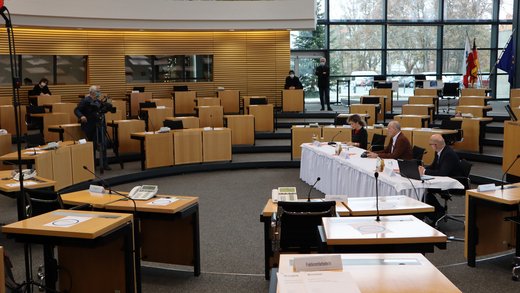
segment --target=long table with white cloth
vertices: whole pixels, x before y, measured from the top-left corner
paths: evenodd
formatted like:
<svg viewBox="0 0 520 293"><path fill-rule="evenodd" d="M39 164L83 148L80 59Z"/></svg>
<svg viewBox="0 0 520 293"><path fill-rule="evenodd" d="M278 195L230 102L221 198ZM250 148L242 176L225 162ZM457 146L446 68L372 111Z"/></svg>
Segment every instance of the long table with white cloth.
<svg viewBox="0 0 520 293"><path fill-rule="evenodd" d="M375 177L376 159L364 158L360 156L365 150L359 148L343 146L341 154L336 156L336 147L323 142L318 145L310 143L301 144L302 152L300 170L300 178L312 186L320 176L315 188L328 195L346 195L350 197L364 197L375 196L376 192ZM421 200L426 190L430 188L441 189L464 189L463 185L456 180L449 177L434 176L432 180L415 180L402 177L396 172L399 168L396 159L384 159L385 166L384 171L379 173L378 180L379 196L385 196L404 195Z"/></svg>

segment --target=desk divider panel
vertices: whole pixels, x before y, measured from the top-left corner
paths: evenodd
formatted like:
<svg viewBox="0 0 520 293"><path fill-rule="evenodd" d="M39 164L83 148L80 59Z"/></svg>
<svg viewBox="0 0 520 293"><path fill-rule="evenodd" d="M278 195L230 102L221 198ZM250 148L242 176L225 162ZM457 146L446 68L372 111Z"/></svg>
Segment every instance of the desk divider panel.
<svg viewBox="0 0 520 293"><path fill-rule="evenodd" d="M65 187L72 185L73 182L72 177L72 166L73 162L71 156L71 147L61 147L57 149L50 152L52 157L53 180L56 180L55 189L59 190ZM76 162L73 163L76 164Z"/></svg>
<svg viewBox="0 0 520 293"><path fill-rule="evenodd" d="M157 167L170 166L174 165L173 140L172 135L169 131L168 133L158 133L146 136L145 142L146 162L146 168L153 168Z"/></svg>
<svg viewBox="0 0 520 293"><path fill-rule="evenodd" d="M84 144L77 144L70 146L71 151L72 165L72 178L73 184L90 180L95 178L94 175L82 168L86 166L91 170L95 169L93 146L93 142L88 142Z"/></svg>
<svg viewBox="0 0 520 293"><path fill-rule="evenodd" d="M44 152L46 153L38 154L35 158L35 168L37 171L37 175L41 177L49 179L54 180L53 169L52 157L51 152ZM30 149L29 149L25 151L30 151Z"/></svg>

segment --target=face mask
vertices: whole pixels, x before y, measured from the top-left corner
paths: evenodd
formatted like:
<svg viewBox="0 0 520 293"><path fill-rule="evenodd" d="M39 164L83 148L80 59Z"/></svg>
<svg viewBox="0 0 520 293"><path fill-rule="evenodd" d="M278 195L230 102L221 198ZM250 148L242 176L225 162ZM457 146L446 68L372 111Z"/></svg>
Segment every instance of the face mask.
<svg viewBox="0 0 520 293"><path fill-rule="evenodd" d="M45 87L46 85L46 83L41 83L40 85L41 87Z"/></svg>
<svg viewBox="0 0 520 293"><path fill-rule="evenodd" d="M294 74L290 74L290 77L293 78L294 78L295 75Z"/></svg>
<svg viewBox="0 0 520 293"><path fill-rule="evenodd" d="M96 95L95 93L96 98L99 98L101 95L100 91L96 91Z"/></svg>
<svg viewBox="0 0 520 293"><path fill-rule="evenodd" d="M320 62L320 65L325 65L325 62Z"/></svg>

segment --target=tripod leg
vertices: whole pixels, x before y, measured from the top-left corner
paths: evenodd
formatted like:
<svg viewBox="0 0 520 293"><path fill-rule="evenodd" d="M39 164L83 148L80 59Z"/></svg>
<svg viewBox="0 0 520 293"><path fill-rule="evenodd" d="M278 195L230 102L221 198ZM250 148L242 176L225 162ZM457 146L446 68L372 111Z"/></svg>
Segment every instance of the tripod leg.
<svg viewBox="0 0 520 293"><path fill-rule="evenodd" d="M124 169L124 166L122 161L119 156L119 151L118 142L114 142L118 139L116 137L115 139L115 134L113 131L114 139L115 140L111 140L110 138L107 130L105 126L104 136L106 141L111 145L117 160L120 165L121 169Z"/></svg>

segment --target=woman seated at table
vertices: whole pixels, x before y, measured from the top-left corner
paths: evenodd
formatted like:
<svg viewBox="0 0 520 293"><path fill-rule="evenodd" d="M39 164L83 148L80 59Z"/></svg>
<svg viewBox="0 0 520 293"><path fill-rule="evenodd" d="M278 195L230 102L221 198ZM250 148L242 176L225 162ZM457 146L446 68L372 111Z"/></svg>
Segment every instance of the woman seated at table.
<svg viewBox="0 0 520 293"><path fill-rule="evenodd" d="M368 134L365 128L364 129L365 123L362 119L358 114L353 114L355 115L351 115L348 119L348 122L352 128L352 136L351 140L353 141L347 143L347 145L354 146L364 149L367 149L367 144Z"/></svg>

